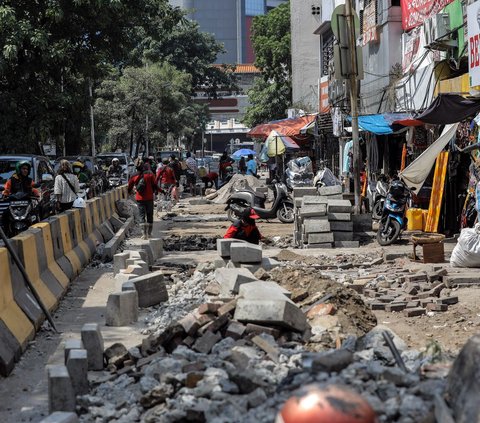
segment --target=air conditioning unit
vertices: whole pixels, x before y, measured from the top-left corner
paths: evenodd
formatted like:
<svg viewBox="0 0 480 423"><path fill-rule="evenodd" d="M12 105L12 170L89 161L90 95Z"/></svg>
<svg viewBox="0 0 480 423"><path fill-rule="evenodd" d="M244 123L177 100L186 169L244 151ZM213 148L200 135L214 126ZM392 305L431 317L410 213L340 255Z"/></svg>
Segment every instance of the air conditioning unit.
<svg viewBox="0 0 480 423"><path fill-rule="evenodd" d="M445 13L439 13L426 20L424 24L426 43L432 49L445 51L458 46L457 40L454 40L451 33L450 18L449 14Z"/></svg>

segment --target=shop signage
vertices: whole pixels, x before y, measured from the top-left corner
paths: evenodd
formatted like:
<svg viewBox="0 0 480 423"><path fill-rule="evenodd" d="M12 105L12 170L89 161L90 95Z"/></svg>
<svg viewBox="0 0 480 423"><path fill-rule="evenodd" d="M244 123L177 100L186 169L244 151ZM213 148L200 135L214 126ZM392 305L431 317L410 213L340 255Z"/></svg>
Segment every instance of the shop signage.
<svg viewBox="0 0 480 423"><path fill-rule="evenodd" d="M376 20L376 1L372 1L366 6L365 6L363 14L362 43L364 46L369 43L374 41L378 41L377 25Z"/></svg>
<svg viewBox="0 0 480 423"><path fill-rule="evenodd" d="M467 28L468 30L469 68L470 86L472 87L480 85L480 1L475 2L467 7Z"/></svg>
<svg viewBox="0 0 480 423"><path fill-rule="evenodd" d="M401 0L402 16L402 21L403 29L407 31L421 25L425 20L435 15L436 14L447 5L453 2L453 0Z"/></svg>

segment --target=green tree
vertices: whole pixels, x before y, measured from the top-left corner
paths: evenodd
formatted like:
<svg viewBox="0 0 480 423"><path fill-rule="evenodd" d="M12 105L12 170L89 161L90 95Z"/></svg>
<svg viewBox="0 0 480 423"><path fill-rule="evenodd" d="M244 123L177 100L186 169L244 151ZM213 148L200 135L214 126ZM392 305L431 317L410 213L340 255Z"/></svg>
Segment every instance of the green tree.
<svg viewBox="0 0 480 423"><path fill-rule="evenodd" d="M290 6L288 2L271 10L268 14L254 17L252 28L252 43L256 56L255 65L261 70L262 76L256 80L252 89L248 92L250 105L247 109L244 121L246 125L252 127L260 123L285 117L286 110L291 104L291 67Z"/></svg>
<svg viewBox="0 0 480 423"><path fill-rule="evenodd" d="M180 71L168 63L138 67L129 67L124 69L122 75L104 81L98 91L99 97L95 106L99 122L99 126L105 135L106 146L112 149L121 148L130 152L133 156L137 156L140 151L145 151L147 140L151 151L165 142L168 132L177 137L189 134L189 127L195 127L198 122L205 120L203 107L191 104L191 76L185 72Z"/></svg>

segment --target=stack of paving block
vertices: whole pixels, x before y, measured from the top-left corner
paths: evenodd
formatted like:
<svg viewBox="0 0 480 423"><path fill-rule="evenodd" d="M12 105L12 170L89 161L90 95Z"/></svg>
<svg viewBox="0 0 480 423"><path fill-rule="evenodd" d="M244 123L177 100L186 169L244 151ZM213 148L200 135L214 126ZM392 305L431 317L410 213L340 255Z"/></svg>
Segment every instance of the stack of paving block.
<svg viewBox="0 0 480 423"><path fill-rule="evenodd" d="M296 196L294 190L295 206L295 218L294 239L297 246L305 248L321 248L344 247L350 248L359 246L359 242L353 240L352 206L349 200L342 200L342 186L321 187L318 192L321 195L310 195Z"/></svg>

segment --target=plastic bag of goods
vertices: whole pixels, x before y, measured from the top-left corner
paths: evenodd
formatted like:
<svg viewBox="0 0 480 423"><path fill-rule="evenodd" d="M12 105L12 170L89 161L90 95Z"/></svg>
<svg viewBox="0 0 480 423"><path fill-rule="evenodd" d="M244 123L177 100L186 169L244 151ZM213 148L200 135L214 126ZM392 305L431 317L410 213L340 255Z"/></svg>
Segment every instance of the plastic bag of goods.
<svg viewBox="0 0 480 423"><path fill-rule="evenodd" d="M451 254L450 262L453 267L458 267L473 268L480 267L480 224L477 223L474 228L466 228L461 231L457 244Z"/></svg>

